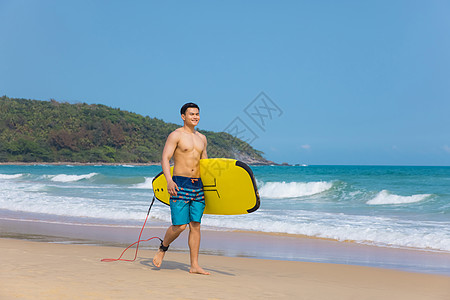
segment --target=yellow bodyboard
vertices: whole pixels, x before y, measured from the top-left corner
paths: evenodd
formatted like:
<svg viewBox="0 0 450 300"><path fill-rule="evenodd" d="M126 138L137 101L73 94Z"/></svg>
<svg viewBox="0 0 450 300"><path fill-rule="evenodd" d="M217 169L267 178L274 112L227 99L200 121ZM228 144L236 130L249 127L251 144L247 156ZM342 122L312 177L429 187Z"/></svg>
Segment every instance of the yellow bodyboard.
<svg viewBox="0 0 450 300"><path fill-rule="evenodd" d="M242 162L232 159L216 158L204 159L200 160L200 170L206 205L204 214L230 215L245 214L256 211L260 205L260 199L253 173L249 166ZM170 196L167 190L167 181L162 171L152 180L153 191L156 198L169 206ZM173 174L173 166L170 173Z"/></svg>

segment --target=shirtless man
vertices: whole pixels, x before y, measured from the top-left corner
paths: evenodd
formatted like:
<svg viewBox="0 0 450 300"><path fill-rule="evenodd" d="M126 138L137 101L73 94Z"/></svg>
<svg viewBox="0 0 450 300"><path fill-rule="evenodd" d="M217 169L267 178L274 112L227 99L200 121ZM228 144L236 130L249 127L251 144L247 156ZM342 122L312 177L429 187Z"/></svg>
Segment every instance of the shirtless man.
<svg viewBox="0 0 450 300"><path fill-rule="evenodd" d="M190 263L191 261L190 273L209 275L210 273L205 271L199 266L198 259L201 234L200 233L200 224L205 206L205 202L200 175L200 159L207 158L207 140L204 135L195 130L195 126L197 126L200 119L199 112L199 107L193 103L186 103L181 109L181 117L184 122L184 126L177 129L171 133L168 137L163 151L161 163L164 175L167 181L167 190L171 196L170 201L172 224L167 230L164 238L158 251L153 259L153 263L156 267L160 267L165 254L169 246L186 228L189 223L189 235L188 242L190 250ZM169 160L174 157L174 164L173 177L171 177Z"/></svg>

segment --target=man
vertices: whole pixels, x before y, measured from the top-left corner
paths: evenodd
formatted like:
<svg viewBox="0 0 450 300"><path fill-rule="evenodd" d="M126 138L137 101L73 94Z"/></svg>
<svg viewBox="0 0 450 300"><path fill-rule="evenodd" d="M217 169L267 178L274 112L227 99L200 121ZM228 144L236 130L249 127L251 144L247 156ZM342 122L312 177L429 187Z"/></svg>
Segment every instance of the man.
<svg viewBox="0 0 450 300"><path fill-rule="evenodd" d="M195 130L200 120L199 111L199 107L193 103L186 103L181 109L181 117L184 122L184 126L177 129L171 133L168 137L163 151L161 163L164 175L167 181L167 190L171 196L170 201L170 205L172 220L172 224L167 230L163 241L158 251L153 259L153 263L156 267L160 267L165 254L169 246L186 228L188 224L190 229L188 241L190 252L190 263L191 261L190 273L209 275L209 273L204 270L199 266L198 259L201 234L200 233L200 224L205 205L202 183L200 177L200 159L207 158L207 140L204 135ZM170 173L170 160L173 156L174 161L173 178Z"/></svg>

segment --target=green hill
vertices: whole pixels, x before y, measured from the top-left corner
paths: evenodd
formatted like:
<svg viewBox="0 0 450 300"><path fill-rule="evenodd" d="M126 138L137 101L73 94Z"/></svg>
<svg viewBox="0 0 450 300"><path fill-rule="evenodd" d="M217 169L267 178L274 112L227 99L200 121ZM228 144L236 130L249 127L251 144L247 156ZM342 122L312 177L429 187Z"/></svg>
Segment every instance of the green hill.
<svg viewBox="0 0 450 300"><path fill-rule="evenodd" d="M148 163L160 161L165 141L169 133L180 126L175 124L110 107L104 105L80 103L75 104L63 103L52 100L44 101L9 98L4 96L0 98L0 162L78 162L82 163L93 162L116 163ZM226 133L200 130L208 139L208 157L219 157L236 158L252 164L264 164L269 162L262 157L262 152L254 149L248 144Z"/></svg>

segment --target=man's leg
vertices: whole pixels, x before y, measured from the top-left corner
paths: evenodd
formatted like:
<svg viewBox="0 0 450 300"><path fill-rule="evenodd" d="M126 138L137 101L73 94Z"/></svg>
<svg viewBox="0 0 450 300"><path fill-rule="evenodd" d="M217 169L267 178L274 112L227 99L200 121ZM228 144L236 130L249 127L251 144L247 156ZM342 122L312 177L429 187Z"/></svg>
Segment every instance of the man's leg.
<svg viewBox="0 0 450 300"><path fill-rule="evenodd" d="M174 225L170 226L167 230L163 241L163 245L165 246L169 246L186 228L187 224L183 224L185 225ZM156 267L160 267L164 257L165 253L165 252L159 249L158 250L158 251L154 257L153 259L153 263Z"/></svg>
<svg viewBox="0 0 450 300"><path fill-rule="evenodd" d="M210 273L202 269L199 265L198 260L200 243L201 237L200 228L200 224L201 223L193 221L189 223L190 227L189 237L188 241L190 250L190 256L191 264L190 273L209 275Z"/></svg>

